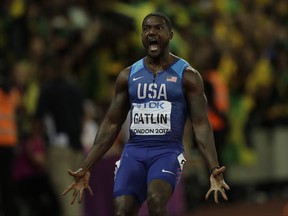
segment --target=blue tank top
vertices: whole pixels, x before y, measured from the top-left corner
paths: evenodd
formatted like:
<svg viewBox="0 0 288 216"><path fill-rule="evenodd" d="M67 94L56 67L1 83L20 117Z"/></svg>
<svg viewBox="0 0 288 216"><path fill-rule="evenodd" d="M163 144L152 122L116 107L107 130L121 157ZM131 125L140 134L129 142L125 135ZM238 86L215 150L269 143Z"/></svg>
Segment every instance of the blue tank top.
<svg viewBox="0 0 288 216"><path fill-rule="evenodd" d="M146 68L144 64L144 58L132 64L128 83L131 108L130 117L130 136L128 144L134 144L149 145L153 144L160 145L171 143L183 145L182 142L184 127L188 112L187 105L183 91L182 80L183 72L189 65L184 59L179 58L171 67L164 71L159 72L155 77L153 73Z"/></svg>

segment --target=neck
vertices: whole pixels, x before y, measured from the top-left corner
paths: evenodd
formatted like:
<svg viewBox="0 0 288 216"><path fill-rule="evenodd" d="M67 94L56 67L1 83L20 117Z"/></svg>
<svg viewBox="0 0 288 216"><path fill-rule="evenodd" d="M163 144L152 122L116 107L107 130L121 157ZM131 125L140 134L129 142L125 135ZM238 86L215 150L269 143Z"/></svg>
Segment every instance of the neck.
<svg viewBox="0 0 288 216"><path fill-rule="evenodd" d="M169 53L167 55L157 58L153 58L149 56L147 56L144 60L146 67L148 67L152 72L157 73L164 70L168 68L174 63L176 58L173 54Z"/></svg>
<svg viewBox="0 0 288 216"><path fill-rule="evenodd" d="M152 65L164 65L168 63L171 59L171 54L169 53L165 53L167 54L156 57L155 58L148 55L147 55L145 60L147 64Z"/></svg>

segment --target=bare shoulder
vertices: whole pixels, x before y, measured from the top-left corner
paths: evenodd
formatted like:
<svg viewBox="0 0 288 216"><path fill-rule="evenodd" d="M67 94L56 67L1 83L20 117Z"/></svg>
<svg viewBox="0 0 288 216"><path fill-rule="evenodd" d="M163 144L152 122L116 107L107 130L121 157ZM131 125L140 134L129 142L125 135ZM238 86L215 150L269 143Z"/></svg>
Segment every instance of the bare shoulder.
<svg viewBox="0 0 288 216"><path fill-rule="evenodd" d="M117 88L124 88L128 86L128 78L129 80L130 68L132 67L128 67L124 69L118 74L116 81L116 83L115 83Z"/></svg>
<svg viewBox="0 0 288 216"><path fill-rule="evenodd" d="M188 66L185 70L183 77L183 86L186 91L192 90L197 91L203 91L203 80L201 74L194 68L192 66Z"/></svg>

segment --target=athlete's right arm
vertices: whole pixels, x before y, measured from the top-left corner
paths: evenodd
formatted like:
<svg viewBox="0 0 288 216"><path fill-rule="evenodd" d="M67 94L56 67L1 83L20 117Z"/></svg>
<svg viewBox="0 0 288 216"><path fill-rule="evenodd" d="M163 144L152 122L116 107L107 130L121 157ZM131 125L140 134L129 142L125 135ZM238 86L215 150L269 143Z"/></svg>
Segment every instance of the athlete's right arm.
<svg viewBox="0 0 288 216"><path fill-rule="evenodd" d="M130 104L128 90L128 79L130 70L131 69L127 68L121 71L116 80L114 94L112 101L104 119L100 126L92 147L83 163L82 162L81 168L87 171L99 160L103 157L106 152L110 149L117 137L120 131L122 126L125 121L130 108Z"/></svg>
<svg viewBox="0 0 288 216"><path fill-rule="evenodd" d="M111 148L119 133L123 124L125 121L130 108L130 104L128 90L128 80L130 68L127 68L121 71L116 80L115 85L114 96L107 112L102 123L101 124L98 131L93 144L87 156L84 160L79 169L75 171L68 170L69 175L75 178L74 179L73 183L69 185L62 195L66 195L69 191L74 190L73 197L71 204L73 204L79 194L78 202L81 203L84 189L88 189L88 190L92 196L92 191L89 185L90 175L90 170L94 164L102 158L107 151Z"/></svg>

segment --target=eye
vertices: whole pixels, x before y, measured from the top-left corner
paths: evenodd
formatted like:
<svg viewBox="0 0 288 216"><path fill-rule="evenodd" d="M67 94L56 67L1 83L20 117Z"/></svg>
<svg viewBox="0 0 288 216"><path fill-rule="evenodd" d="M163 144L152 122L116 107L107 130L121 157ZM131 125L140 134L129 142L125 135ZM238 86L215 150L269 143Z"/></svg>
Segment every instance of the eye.
<svg viewBox="0 0 288 216"><path fill-rule="evenodd" d="M150 27L146 26L144 26L142 30L144 32L145 32L149 31Z"/></svg>

